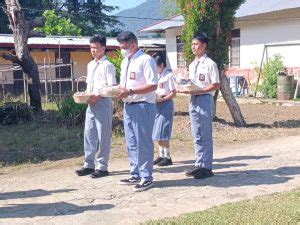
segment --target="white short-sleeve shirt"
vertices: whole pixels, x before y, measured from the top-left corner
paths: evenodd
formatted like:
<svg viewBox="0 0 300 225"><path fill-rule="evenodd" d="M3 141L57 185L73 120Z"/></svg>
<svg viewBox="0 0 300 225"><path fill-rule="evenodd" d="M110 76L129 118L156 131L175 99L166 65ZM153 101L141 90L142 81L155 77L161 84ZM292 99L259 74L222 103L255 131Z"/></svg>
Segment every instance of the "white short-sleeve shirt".
<svg viewBox="0 0 300 225"><path fill-rule="evenodd" d="M219 73L218 68L215 62L209 58L205 53L199 60L194 60L189 66L189 79L191 79L195 84L201 88L204 88L211 84L218 83L220 83L219 77ZM215 91L207 92L213 96L214 96L215 92Z"/></svg>
<svg viewBox="0 0 300 225"><path fill-rule="evenodd" d="M157 95L162 96L168 95L170 92L176 89L175 83L175 79L171 71L166 68L165 67L161 74L158 74L158 86L156 92Z"/></svg>
<svg viewBox="0 0 300 225"><path fill-rule="evenodd" d="M103 56L99 61L93 60L87 65L87 77L86 81L87 85L87 91L88 93L98 95L100 90L103 88L117 84L116 83L116 79L115 74L116 76L116 71L115 66L106 59L106 56Z"/></svg>
<svg viewBox="0 0 300 225"><path fill-rule="evenodd" d="M120 85L125 88L129 89L133 89L141 86L148 85L157 85L158 80L156 70L156 63L154 59L139 49L134 55L129 58L124 58L121 64L121 70ZM155 91L153 91L143 94L135 94L122 100L125 102L132 102L145 101L151 103L155 103L156 96Z"/></svg>

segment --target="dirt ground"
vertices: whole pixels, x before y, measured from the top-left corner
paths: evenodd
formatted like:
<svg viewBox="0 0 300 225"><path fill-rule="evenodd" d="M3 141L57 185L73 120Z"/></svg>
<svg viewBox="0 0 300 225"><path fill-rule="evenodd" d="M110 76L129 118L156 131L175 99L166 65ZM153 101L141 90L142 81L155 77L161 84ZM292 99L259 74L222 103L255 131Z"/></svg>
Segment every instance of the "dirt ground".
<svg viewBox="0 0 300 225"><path fill-rule="evenodd" d="M82 128L63 128L53 124L25 124L15 127L0 127L1 138L6 137L7 141L0 140L0 164L5 159L11 160L10 164L0 167L0 224L133 224L163 217L176 216L185 213L205 209L229 202L233 202L281 191L288 191L298 187L300 183L299 151L300 145L300 107L278 106L274 104L262 104L258 101L243 100L239 99L240 107L248 125L244 128L237 128L233 126L231 117L228 109L224 102L218 101L217 112L218 120L213 123L214 131L214 168L215 176L204 181L190 179L184 176L184 172L192 166L194 161L193 144L191 136L188 112L188 101L186 97L178 96L175 102L176 114L174 119L173 136L171 142L171 149L174 165L167 168L161 168L155 167L154 172L155 185L153 189L142 193L133 193L131 187L122 187L117 185L117 181L128 176L128 164L124 147L124 138L119 136L113 137L112 154L109 165L110 176L100 179L92 179L88 177L78 178L73 171L82 165ZM69 151L63 151L65 147L69 147ZM18 158L23 160L14 161Z"/></svg>
<svg viewBox="0 0 300 225"><path fill-rule="evenodd" d="M217 145L221 145L231 143L239 143L262 139L268 139L276 137L295 135L300 134L300 105L292 107L284 106L273 104L264 104L257 100L242 99L238 99L239 105L247 124L247 128L237 128L235 127L229 110L225 102L221 100L217 102L217 121L213 122L213 128L214 143ZM190 126L188 112L188 99L184 96L178 96L175 102L176 114L174 120L174 124L173 135L174 141L178 140L192 141L190 135Z"/></svg>
<svg viewBox="0 0 300 225"><path fill-rule="evenodd" d="M69 165L62 161L60 167L54 167L36 166L0 175L0 225L35 225L87 224L91 225L104 224L136 224L153 219L176 216L190 212L203 210L226 203L238 201L272 193L288 191L300 187L300 136L294 136L265 140L253 141L248 145L238 143L215 147L213 169L216 176L203 180L197 180L185 177L184 172L193 166L194 158L193 152L186 149L180 149L172 154L174 165L167 167L154 167L154 187L146 192L134 193L131 186L122 186L117 184L118 180L128 177L129 167L127 159L111 159L109 165L110 176L99 179L92 179L88 176L84 177L75 176L74 170L79 167L73 163Z"/></svg>
<svg viewBox="0 0 300 225"><path fill-rule="evenodd" d="M22 165L35 164L44 162L52 164L55 161L65 159L77 160L78 164L82 161L83 135L83 128L79 127L71 128L65 128L51 122L41 123L24 124L10 127L0 126L0 131L2 139L0 142L0 171L6 170L13 168L6 168L12 166L16 169L15 165ZM262 104L258 99L238 99L240 107L247 123L247 128L236 128L233 123L229 110L226 104L220 99L217 104L217 114L218 120L213 123L213 129L214 145L219 146L234 143L244 143L262 139L269 139L300 134L300 106L289 107L272 104ZM178 96L175 100L175 113L171 144L172 151L182 151L182 149L192 152L193 144L190 128L190 123L188 113L188 96ZM124 137L114 135L112 142L112 158L126 157L124 145Z"/></svg>

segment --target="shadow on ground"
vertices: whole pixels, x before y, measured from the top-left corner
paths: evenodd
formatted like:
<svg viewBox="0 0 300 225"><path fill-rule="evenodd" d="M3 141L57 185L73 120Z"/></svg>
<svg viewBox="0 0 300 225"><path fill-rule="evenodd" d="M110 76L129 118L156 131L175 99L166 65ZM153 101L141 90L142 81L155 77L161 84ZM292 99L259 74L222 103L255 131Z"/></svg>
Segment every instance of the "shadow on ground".
<svg viewBox="0 0 300 225"><path fill-rule="evenodd" d="M37 190L22 191L10 192L0 193L0 200L16 199L21 198L30 198L47 196L52 195L58 193L66 193L78 190L76 189L65 189L55 190L51 190L35 189Z"/></svg>
<svg viewBox="0 0 300 225"><path fill-rule="evenodd" d="M266 128L270 129L275 128L300 128L300 120L284 120L282 121L276 121L271 124L259 123L247 123L246 128ZM214 121L214 122L230 126L235 127L234 123L233 122L229 122L224 119L216 118Z"/></svg>
<svg viewBox="0 0 300 225"><path fill-rule="evenodd" d="M55 203L51 203L29 204L12 204L6 207L0 207L0 218L24 218L43 217L56 216L73 215L82 213L86 211L97 211L110 209L115 206L111 204L104 204L84 206L79 206L72 204L64 202L57 202Z"/></svg>
<svg viewBox="0 0 300 225"><path fill-rule="evenodd" d="M155 188L176 187L199 186L207 186L228 188L231 187L250 186L265 185L269 185L283 183L293 179L291 176L300 174L300 167L282 167L275 169L251 170L234 171L216 172L214 177L209 178L202 180L198 180L191 178L184 179L178 180L171 180L155 181Z"/></svg>

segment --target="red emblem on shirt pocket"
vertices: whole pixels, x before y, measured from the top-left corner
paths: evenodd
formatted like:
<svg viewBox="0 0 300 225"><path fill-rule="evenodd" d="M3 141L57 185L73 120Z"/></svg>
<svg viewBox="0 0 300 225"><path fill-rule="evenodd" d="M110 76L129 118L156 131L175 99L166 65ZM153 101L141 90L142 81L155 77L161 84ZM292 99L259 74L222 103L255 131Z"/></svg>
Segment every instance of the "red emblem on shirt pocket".
<svg viewBox="0 0 300 225"><path fill-rule="evenodd" d="M131 72L130 75L130 77L128 77L132 80L135 80L136 78L136 73L135 72Z"/></svg>
<svg viewBox="0 0 300 225"><path fill-rule="evenodd" d="M163 88L164 84L163 86L163 83L159 83L159 88Z"/></svg>
<svg viewBox="0 0 300 225"><path fill-rule="evenodd" d="M199 80L201 81L205 81L205 75L203 74L199 74Z"/></svg>

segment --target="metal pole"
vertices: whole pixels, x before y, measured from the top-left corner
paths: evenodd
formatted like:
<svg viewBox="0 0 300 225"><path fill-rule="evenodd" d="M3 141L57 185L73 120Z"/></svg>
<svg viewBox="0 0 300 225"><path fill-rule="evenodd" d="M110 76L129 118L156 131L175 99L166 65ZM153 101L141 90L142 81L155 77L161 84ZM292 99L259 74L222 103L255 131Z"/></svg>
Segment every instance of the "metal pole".
<svg viewBox="0 0 300 225"><path fill-rule="evenodd" d="M61 74L60 65L58 69L59 71L59 97L61 101L62 96L61 95L61 84L60 77L61 79ZM60 45L60 37L59 39L59 65L60 63L61 56Z"/></svg>
<svg viewBox="0 0 300 225"><path fill-rule="evenodd" d="M72 87L71 85L72 89L72 92L74 92L74 77L73 70L74 72L73 68L73 64L74 65L72 60L70 60L71 66L71 83Z"/></svg>
<svg viewBox="0 0 300 225"><path fill-rule="evenodd" d="M258 77L257 83L255 89L254 97L256 97L257 93L257 91L258 87L261 74L262 70L263 62L266 49L266 46L264 45L263 53L260 66Z"/></svg>
<svg viewBox="0 0 300 225"><path fill-rule="evenodd" d="M28 103L28 99L27 84L27 79L26 74L23 73L23 82L24 80L23 84L24 94L24 99L25 103Z"/></svg>
<svg viewBox="0 0 300 225"><path fill-rule="evenodd" d="M3 73L1 72L2 88L2 93L3 101L5 97L4 84Z"/></svg>
<svg viewBox="0 0 300 225"><path fill-rule="evenodd" d="M294 99L298 98L297 97L298 91L300 84L299 80L300 82L300 76L297 81L297 83L294 95Z"/></svg>
<svg viewBox="0 0 300 225"><path fill-rule="evenodd" d="M44 56L44 69L45 83L45 98L46 104L48 101L48 95L47 80L47 72L46 63L46 59Z"/></svg>
<svg viewBox="0 0 300 225"><path fill-rule="evenodd" d="M3 90L4 102L6 102L5 89L5 82L7 78L5 75L5 81L3 78Z"/></svg>

